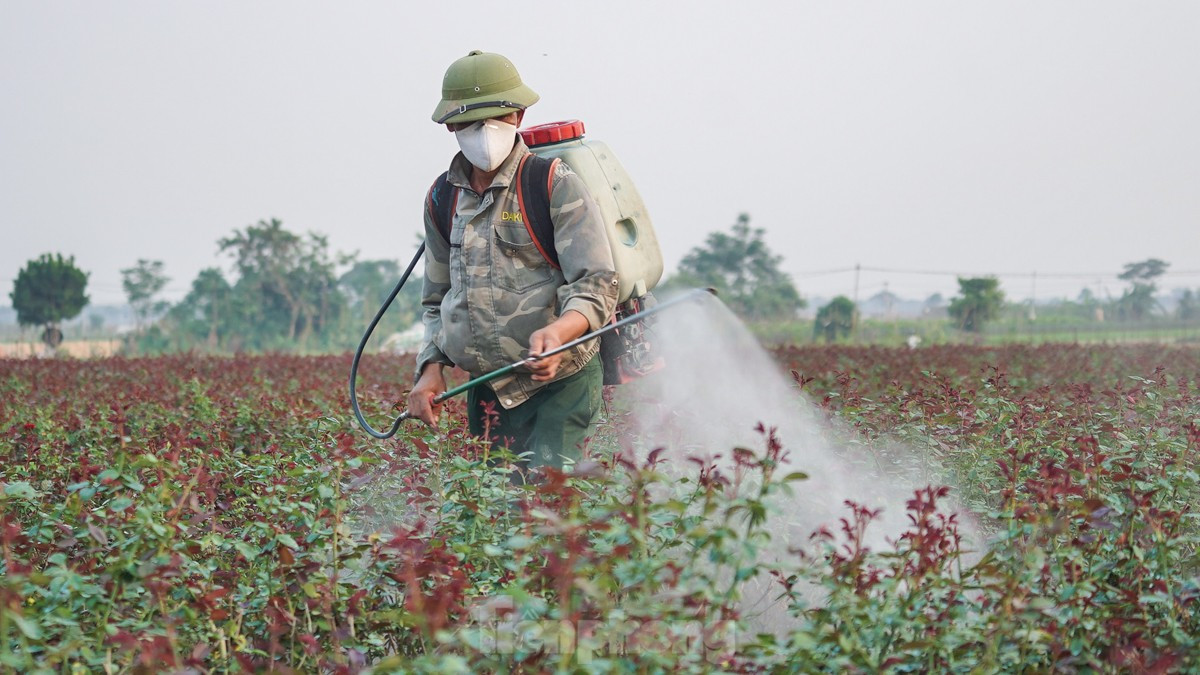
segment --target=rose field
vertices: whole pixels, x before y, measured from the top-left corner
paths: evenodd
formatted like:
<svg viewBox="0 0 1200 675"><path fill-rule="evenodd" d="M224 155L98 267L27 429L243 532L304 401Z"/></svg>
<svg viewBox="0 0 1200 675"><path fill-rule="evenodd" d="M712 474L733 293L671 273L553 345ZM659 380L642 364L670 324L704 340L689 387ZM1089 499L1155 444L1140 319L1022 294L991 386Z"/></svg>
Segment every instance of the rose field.
<svg viewBox="0 0 1200 675"><path fill-rule="evenodd" d="M859 503L839 505L843 516L779 549L777 521L788 518L779 496L818 488L801 467L784 466L788 448L766 427L757 448L730 447L724 457L695 457L667 472L668 453L640 447L617 390L586 458L569 471L526 486L513 478L506 459L466 434L461 400L451 400L438 431L414 422L389 441L376 441L357 428L346 399L349 356L194 356L0 361L0 669L21 672L676 672L1012 672L1185 672L1200 669L1200 522L1193 507L1200 495L1200 348L1168 345L957 347L915 349L847 346L784 348L773 354L844 449L886 471L920 459L930 484L907 495L907 528L881 545L871 537L875 510ZM358 388L370 419L381 427L411 380L411 357L368 356ZM748 585L765 590L780 611L766 631L743 602Z"/></svg>

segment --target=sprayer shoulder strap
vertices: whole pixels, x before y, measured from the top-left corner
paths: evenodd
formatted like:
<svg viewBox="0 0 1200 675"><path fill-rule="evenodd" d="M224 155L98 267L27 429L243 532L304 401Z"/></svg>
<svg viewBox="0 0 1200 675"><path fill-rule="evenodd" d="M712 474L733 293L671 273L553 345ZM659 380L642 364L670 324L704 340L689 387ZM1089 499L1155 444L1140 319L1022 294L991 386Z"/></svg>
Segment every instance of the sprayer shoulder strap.
<svg viewBox="0 0 1200 675"><path fill-rule="evenodd" d="M426 201L428 210L436 230L449 245L450 236L459 188L448 181L448 171L442 173L435 181L431 187Z"/></svg>
<svg viewBox="0 0 1200 675"><path fill-rule="evenodd" d="M532 153L526 155L518 169L516 178L518 201L523 221L536 247L549 264L556 269L561 269L554 238L554 226L550 212L551 196L555 171L560 160L545 158Z"/></svg>
<svg viewBox="0 0 1200 675"><path fill-rule="evenodd" d="M555 171L559 160L546 158L530 153L525 156L518 167L515 180L519 208L522 214L522 220L536 247L549 264L556 269L560 268L557 252L554 241L554 227L550 212L551 196ZM437 232L449 243L459 188L448 182L448 172L443 172L433 184L427 199L428 208Z"/></svg>

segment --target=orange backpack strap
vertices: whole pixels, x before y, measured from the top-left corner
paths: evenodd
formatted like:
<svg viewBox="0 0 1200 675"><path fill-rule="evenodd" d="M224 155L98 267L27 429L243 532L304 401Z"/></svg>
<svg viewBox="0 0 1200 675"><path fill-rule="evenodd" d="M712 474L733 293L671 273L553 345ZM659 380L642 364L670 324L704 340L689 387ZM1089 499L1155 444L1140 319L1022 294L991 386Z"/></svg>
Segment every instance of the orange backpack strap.
<svg viewBox="0 0 1200 675"><path fill-rule="evenodd" d="M550 212L552 186L555 172L559 159L549 159L531 153L525 156L518 167L516 180L518 201L523 221L536 247L546 261L556 269L561 269L554 239L554 226Z"/></svg>

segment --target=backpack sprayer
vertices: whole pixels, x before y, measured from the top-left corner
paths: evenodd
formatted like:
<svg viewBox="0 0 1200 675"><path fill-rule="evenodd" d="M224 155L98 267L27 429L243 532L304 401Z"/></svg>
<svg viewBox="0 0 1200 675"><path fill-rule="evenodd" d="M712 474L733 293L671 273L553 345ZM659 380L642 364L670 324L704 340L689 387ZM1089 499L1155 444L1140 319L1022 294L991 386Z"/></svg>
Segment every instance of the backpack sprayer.
<svg viewBox="0 0 1200 675"><path fill-rule="evenodd" d="M656 303L649 291L658 283L664 269L657 239L637 189L614 155L603 142L584 139L584 124L577 120L530 127L519 132L534 154L546 159L563 161L583 180L599 206L619 279L618 307L612 323L538 356L520 360L443 392L433 400L438 403L546 357L551 356L598 337L602 337L600 355L604 368L604 384L618 384L630 381L661 368L664 362L652 352L643 320L655 313L709 291L697 289L662 303ZM382 432L372 428L362 415L356 395L356 378L362 354L371 335L388 308L405 284L426 249L423 242L394 289L377 312L360 341L352 363L349 387L352 408L359 423L371 435L380 439L390 438L410 415L407 411L397 417L388 431ZM540 232L530 230L540 249L553 251L552 230ZM439 226L447 234L453 213L453 199L444 199L450 208ZM547 184L536 181L531 184L547 192ZM538 199L548 204L548 192ZM445 181L440 178L434 189Z"/></svg>

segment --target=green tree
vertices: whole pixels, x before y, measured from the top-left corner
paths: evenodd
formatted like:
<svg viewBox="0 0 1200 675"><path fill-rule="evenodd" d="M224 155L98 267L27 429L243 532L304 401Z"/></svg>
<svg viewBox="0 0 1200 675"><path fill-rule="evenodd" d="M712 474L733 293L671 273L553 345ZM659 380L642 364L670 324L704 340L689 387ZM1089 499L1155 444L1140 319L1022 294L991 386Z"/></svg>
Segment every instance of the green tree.
<svg viewBox="0 0 1200 675"><path fill-rule="evenodd" d="M750 216L744 213L739 215L730 233L716 232L709 234L704 246L696 247L684 257L680 264L678 274L667 282L668 287L700 286L713 287L735 312L747 319L794 316L795 312L806 305L789 276L780 269L782 257L772 253L763 238L764 229L750 227Z"/></svg>
<svg viewBox="0 0 1200 675"><path fill-rule="evenodd" d="M1164 273L1170 264L1162 260L1153 258L1142 261L1124 264L1124 271L1117 277L1123 280L1130 281L1152 281L1156 278Z"/></svg>
<svg viewBox="0 0 1200 675"><path fill-rule="evenodd" d="M1200 293L1195 293L1190 289L1185 289L1180 296L1176 309L1176 314L1179 319L1185 321L1189 321L1200 318Z"/></svg>
<svg viewBox="0 0 1200 675"><path fill-rule="evenodd" d="M134 312L139 333L143 330L150 317L165 310L168 303L155 301L155 297L161 292L169 280L163 272L164 265L162 261L153 261L139 258L135 266L120 270L122 277L122 286L128 301Z"/></svg>
<svg viewBox="0 0 1200 675"><path fill-rule="evenodd" d="M255 348L272 348L306 346L314 335L325 335L345 309L344 299L338 291L334 271L337 263L328 251L328 238L311 232L302 236L285 229L277 218L249 226L218 242L220 252L233 256L238 278L233 287L231 309L238 320L240 345Z"/></svg>
<svg viewBox="0 0 1200 675"><path fill-rule="evenodd" d="M1085 287L1081 290L1076 299L1073 303L1068 303L1068 305L1074 315L1090 320L1097 321L1103 321L1104 315L1103 303L1101 301L1091 289Z"/></svg>
<svg viewBox="0 0 1200 675"><path fill-rule="evenodd" d="M353 334L365 328L393 289L403 270L399 262L394 260L362 260L353 262L352 267L338 278L338 288L346 298L348 311L347 316L351 318L348 334ZM412 277L393 302L380 327L380 331L395 331L407 328L420 318L421 281L419 277Z"/></svg>
<svg viewBox="0 0 1200 675"><path fill-rule="evenodd" d="M853 328L857 310L853 301L844 296L837 296L818 310L814 324L814 338L823 339L828 343L833 343L839 338L844 338L849 336Z"/></svg>
<svg viewBox="0 0 1200 675"><path fill-rule="evenodd" d="M1155 295L1158 289L1155 279L1163 274L1170 265L1166 262L1154 257L1143 261L1126 264L1122 273L1117 277L1132 284L1116 302L1116 311L1118 318L1137 321L1147 318L1158 305Z"/></svg>
<svg viewBox="0 0 1200 675"><path fill-rule="evenodd" d="M20 325L43 326L42 340L49 348L56 348L62 341L60 322L77 317L89 301L86 291L88 275L75 266L74 256L64 259L61 254L45 254L35 260L31 260L19 271L10 297Z"/></svg>
<svg viewBox="0 0 1200 675"><path fill-rule="evenodd" d="M203 341L211 351L217 349L230 330L232 288L218 268L207 268L200 271L186 296L169 310L168 315L178 339L188 347L199 341Z"/></svg>
<svg viewBox="0 0 1200 675"><path fill-rule="evenodd" d="M980 332L984 324L998 315L1004 303L1004 294L999 287L999 280L993 277L958 278L959 294L952 298L948 310L949 315L958 321L959 329L970 332Z"/></svg>

